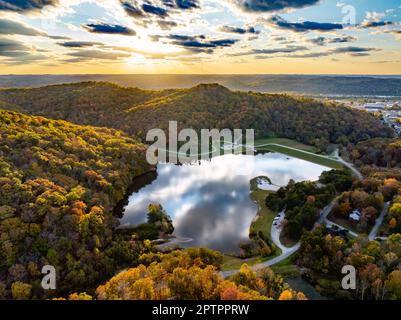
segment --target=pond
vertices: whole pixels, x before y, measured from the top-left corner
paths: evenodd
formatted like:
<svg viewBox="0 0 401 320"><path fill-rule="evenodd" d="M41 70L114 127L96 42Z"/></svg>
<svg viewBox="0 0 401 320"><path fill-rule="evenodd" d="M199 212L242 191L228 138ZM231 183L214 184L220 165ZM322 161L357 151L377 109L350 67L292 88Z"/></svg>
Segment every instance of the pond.
<svg viewBox="0 0 401 320"><path fill-rule="evenodd" d="M322 172L331 169L315 164L276 153L267 153L254 155L225 155L213 158L209 161L201 161L192 165L157 164L157 176L151 183L144 186L130 195L128 203L123 210L121 221L121 226L132 226L146 221L147 206L151 203L160 203L172 219L175 229L176 242L182 241L182 246L199 246L214 249L226 253L236 253L240 242L248 240L249 228L258 210L257 204L250 199L250 180L258 176L264 176L269 177L272 183L272 190L285 185L292 179L296 181L317 180Z"/></svg>
<svg viewBox="0 0 401 320"><path fill-rule="evenodd" d="M309 300L328 300L329 298L322 295L310 284L300 276L296 277L292 277L284 279L286 283L288 283L293 290L303 292Z"/></svg>

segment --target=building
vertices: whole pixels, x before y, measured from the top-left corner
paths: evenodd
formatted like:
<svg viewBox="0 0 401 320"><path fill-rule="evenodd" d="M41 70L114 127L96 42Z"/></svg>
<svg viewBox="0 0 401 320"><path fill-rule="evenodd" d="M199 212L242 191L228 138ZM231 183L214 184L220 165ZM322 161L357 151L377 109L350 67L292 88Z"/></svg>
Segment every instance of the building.
<svg viewBox="0 0 401 320"><path fill-rule="evenodd" d="M364 105L364 109L369 112L379 112L383 111L386 107L386 106L384 103L380 102L376 102L374 103L367 103Z"/></svg>
<svg viewBox="0 0 401 320"><path fill-rule="evenodd" d="M359 210L355 210L350 214L349 218L357 222L359 222L361 218L361 214Z"/></svg>

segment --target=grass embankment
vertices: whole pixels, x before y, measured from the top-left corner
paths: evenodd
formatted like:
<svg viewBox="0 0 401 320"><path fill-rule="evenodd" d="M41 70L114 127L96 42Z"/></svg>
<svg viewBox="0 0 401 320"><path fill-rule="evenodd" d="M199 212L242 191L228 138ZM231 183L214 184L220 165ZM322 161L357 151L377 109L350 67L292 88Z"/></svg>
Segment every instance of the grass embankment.
<svg viewBox="0 0 401 320"><path fill-rule="evenodd" d="M269 239L271 243L270 244L275 251L275 254L269 257L269 259L281 254L281 250L271 241L271 229L274 217L278 214L267 207L265 201L268 194L275 191L262 190L257 187L256 178L255 178L250 181L251 186L251 190L250 197L258 206L258 211L255 219L251 224L250 229L253 233L257 233L261 232L264 238ZM263 177L269 181L271 181L269 177Z"/></svg>
<svg viewBox="0 0 401 320"><path fill-rule="evenodd" d="M284 236L282 232L280 235L280 242L286 247L290 248L294 246L298 241Z"/></svg>
<svg viewBox="0 0 401 320"><path fill-rule="evenodd" d="M257 218L251 223L250 230L253 230L257 232L261 231L264 237L271 240L271 234L270 236L271 226L274 218L276 214L266 207L265 200L268 193L273 191L259 190L257 186L251 182L251 190L250 197L258 206ZM223 263L221 267L223 271L228 270L232 270L239 269L241 265L245 263L251 266L264 262L273 258L281 254L281 250L274 245L274 243L270 243L275 250L275 254L268 257L257 256L245 259L240 258L227 255L224 255Z"/></svg>
<svg viewBox="0 0 401 320"><path fill-rule="evenodd" d="M274 217L277 215L266 206L265 200L267 196L270 191L262 190L257 189L251 192L250 196L253 201L258 205L258 211L257 215L255 219L250 226L250 230L257 232L261 231L264 237L271 240L271 227Z"/></svg>
<svg viewBox="0 0 401 320"><path fill-rule="evenodd" d="M263 139L259 139L255 140L255 146L266 144L278 144L289 147L299 149L305 151L314 153L318 153L319 151L316 147L304 144L295 140L284 138L261 138Z"/></svg>
<svg viewBox="0 0 401 320"><path fill-rule="evenodd" d="M300 275L300 271L299 269L294 263L295 254L293 254L282 261L271 267L275 274L279 274L284 277L295 277Z"/></svg>
<svg viewBox="0 0 401 320"><path fill-rule="evenodd" d="M223 259L223 263L221 269L223 271L240 269L239 268L245 263L250 266L253 266L257 264L262 263L271 259L273 257L268 257L264 258L259 256L246 259L242 259L235 257L224 255ZM291 256L271 267L270 267L276 274L280 274L284 277L294 277L300 275L299 268L294 264L294 260L295 254Z"/></svg>
<svg viewBox="0 0 401 320"><path fill-rule="evenodd" d="M221 266L221 270L224 271L235 270L240 269L240 267L244 264L251 266L264 262L272 258L273 257L264 257L258 256L245 259L243 259L236 257L227 255L223 255L223 262Z"/></svg>
<svg viewBox="0 0 401 320"><path fill-rule="evenodd" d="M332 211L327 217L328 220L336 224L357 234L361 233L358 231L356 226L357 224L358 223L351 221L353 220L343 218L339 218L333 215ZM369 227L369 228L367 232L363 232L368 235L373 227L373 226Z"/></svg>
<svg viewBox="0 0 401 320"><path fill-rule="evenodd" d="M258 151L269 151L281 153L289 156L307 161L338 170L343 168L342 164L336 160L328 156L316 154L318 151L314 146L308 146L293 140L280 138L271 138L269 139L260 139L255 141L255 146Z"/></svg>

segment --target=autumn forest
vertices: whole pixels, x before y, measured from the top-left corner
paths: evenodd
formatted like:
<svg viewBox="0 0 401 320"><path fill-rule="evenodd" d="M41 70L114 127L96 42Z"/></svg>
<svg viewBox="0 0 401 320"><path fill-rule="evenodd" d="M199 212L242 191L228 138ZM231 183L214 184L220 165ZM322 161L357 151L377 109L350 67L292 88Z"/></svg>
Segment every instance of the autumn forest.
<svg viewBox="0 0 401 320"><path fill-rule="evenodd" d="M182 300L306 300L309 295L285 282L289 272L303 270L302 277L321 294L332 299L401 300L401 141L379 116L334 102L284 94L271 94L230 90L218 84L202 84L189 89L142 90L104 82L84 82L34 88L0 89L0 299L135 300L177 299ZM174 221L160 204L151 204L143 214L148 220L132 229L120 228L120 217L116 209L124 203L135 179L157 169L146 162L146 132L153 128L167 129L169 120L176 120L180 128L255 129L256 139L271 139L284 138L311 149L320 156L330 155L336 147L341 157L363 176L358 178L347 168L329 170L322 173L317 181L290 181L273 193L256 193L264 210L273 213L286 212L281 240L290 246L299 243L299 250L276 266L253 269L251 259L229 258L240 263L234 272L227 274L227 255L208 248L195 247L164 250L157 244L161 236L167 238L174 234ZM251 234L257 243L255 257L269 259L280 253L262 229ZM358 271L357 290L347 291L341 287L341 268L349 263ZM42 265L53 265L57 271L57 289L42 290ZM351 234L329 228L319 221L320 214L329 204L333 204L327 218L347 227ZM368 236L386 207L388 211L374 239ZM351 223L350 216L357 211L361 219Z"/></svg>

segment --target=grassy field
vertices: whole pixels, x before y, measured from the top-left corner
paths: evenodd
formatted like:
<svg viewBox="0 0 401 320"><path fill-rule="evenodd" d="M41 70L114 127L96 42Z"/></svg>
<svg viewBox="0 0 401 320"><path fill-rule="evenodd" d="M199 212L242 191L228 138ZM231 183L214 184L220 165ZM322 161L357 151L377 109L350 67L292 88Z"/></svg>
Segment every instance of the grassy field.
<svg viewBox="0 0 401 320"><path fill-rule="evenodd" d="M255 146L261 145L264 144L278 144L290 147L299 149L305 151L314 153L318 153L319 151L316 147L304 144L295 140L284 138L265 138L263 139L259 139L255 140Z"/></svg>
<svg viewBox="0 0 401 320"><path fill-rule="evenodd" d="M342 219L334 216L333 213L330 213L327 218L329 220L340 226L352 231L356 233L360 233L359 232L356 227L356 223L353 223L351 220L347 219ZM366 232L369 233L372 227Z"/></svg>
<svg viewBox="0 0 401 320"><path fill-rule="evenodd" d="M300 274L299 268L294 264L294 254L289 257L275 265L270 268L276 273L274 274L279 274L284 277L292 277L299 276Z"/></svg>
<svg viewBox="0 0 401 320"><path fill-rule="evenodd" d="M225 255L223 257L223 262L221 268L222 271L234 270L238 269L244 264L251 266L264 262L272 258L273 257L266 257L266 258L259 256L245 259L241 259L236 257Z"/></svg>
<svg viewBox="0 0 401 320"><path fill-rule="evenodd" d="M266 261L271 259L271 257L264 258L260 257L254 257L246 259L242 259L226 255L223 255L223 262L221 270L226 271L240 269L241 266L246 263L247 265L252 266ZM274 274L279 274L284 277L292 277L300 275L299 268L295 265L293 261L294 255L293 255L273 266L270 268L276 273Z"/></svg>
<svg viewBox="0 0 401 320"><path fill-rule="evenodd" d="M297 242L296 240L290 239L282 235L284 234L282 232L280 235L280 242L285 246L289 248L294 246Z"/></svg>
<svg viewBox="0 0 401 320"><path fill-rule="evenodd" d="M331 168L336 169L342 169L343 165L334 159L330 159L329 157L322 155L307 153L309 152L316 153L317 149L312 146L307 146L303 144L293 140L278 138L271 139L264 139L256 140L255 143L256 149L259 151L269 151L281 153L287 155L291 157L297 158ZM261 146L261 145L270 143L272 145ZM291 149L292 148L297 148L297 150ZM275 144L281 144L280 146Z"/></svg>
<svg viewBox="0 0 401 320"><path fill-rule="evenodd" d="M257 232L261 231L266 238L271 239L270 236L271 225L276 214L266 207L265 200L269 192L265 190L256 190L252 191L250 195L251 199L257 203L259 207L259 210L257 214L258 218L251 224L251 229Z"/></svg>

